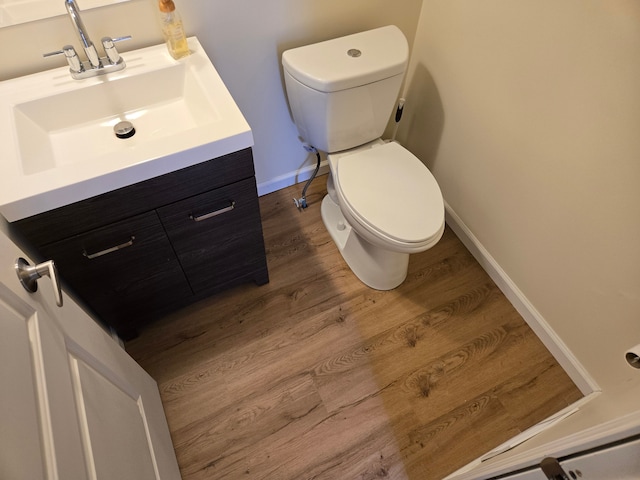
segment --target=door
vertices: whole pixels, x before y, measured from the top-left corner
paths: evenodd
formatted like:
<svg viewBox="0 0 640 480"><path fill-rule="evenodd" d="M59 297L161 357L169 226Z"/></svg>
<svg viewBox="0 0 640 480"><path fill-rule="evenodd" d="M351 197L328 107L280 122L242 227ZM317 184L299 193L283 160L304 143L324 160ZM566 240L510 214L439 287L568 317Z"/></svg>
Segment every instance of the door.
<svg viewBox="0 0 640 480"><path fill-rule="evenodd" d="M630 438L558 459L547 458L542 461L539 467L534 467L528 470L500 477L505 480L545 480L549 479L560 480L580 479L585 480L632 480L640 478L640 436Z"/></svg>
<svg viewBox="0 0 640 480"><path fill-rule="evenodd" d="M133 359L69 297L65 295L63 308L56 307L51 279L47 277L40 278L36 293L29 293L22 287L14 270L16 258L27 256L0 230L0 476L3 480L40 479L179 479L180 475L156 383Z"/></svg>

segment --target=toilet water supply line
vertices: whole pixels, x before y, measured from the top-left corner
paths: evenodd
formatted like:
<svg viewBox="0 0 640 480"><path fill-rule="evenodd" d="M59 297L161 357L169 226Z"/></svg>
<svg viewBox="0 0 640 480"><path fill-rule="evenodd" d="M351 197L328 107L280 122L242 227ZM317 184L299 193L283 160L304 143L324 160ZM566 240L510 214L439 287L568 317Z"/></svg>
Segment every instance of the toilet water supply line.
<svg viewBox="0 0 640 480"><path fill-rule="evenodd" d="M295 205L298 209L300 211L307 208L306 193L307 189L319 171L321 160L320 154L316 148L304 142L303 147L307 152L316 154L317 160L316 166L314 171L311 176L307 181L303 189L301 199L293 199Z"/></svg>
<svg viewBox="0 0 640 480"><path fill-rule="evenodd" d="M308 207L306 199L306 192L309 186L319 171L321 160L320 154L316 148L309 144L303 142L303 147L307 152L316 154L317 162L315 169L311 176L307 181L302 191L302 196L298 199L294 198L293 200L295 205L299 211ZM402 117L405 102L405 98L400 98L398 101L395 117L395 124L392 136L389 142L395 141L399 123Z"/></svg>

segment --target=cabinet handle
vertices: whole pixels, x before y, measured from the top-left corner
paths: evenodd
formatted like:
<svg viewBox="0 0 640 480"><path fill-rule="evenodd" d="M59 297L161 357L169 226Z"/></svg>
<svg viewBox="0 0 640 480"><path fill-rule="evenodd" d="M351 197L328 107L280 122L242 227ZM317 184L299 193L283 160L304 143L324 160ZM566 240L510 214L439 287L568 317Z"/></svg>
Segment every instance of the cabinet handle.
<svg viewBox="0 0 640 480"><path fill-rule="evenodd" d="M235 201L231 201L229 206L223 208L206 214L195 216L192 214L189 215L189 218L197 222L205 220L225 213L231 211L235 208Z"/></svg>
<svg viewBox="0 0 640 480"><path fill-rule="evenodd" d="M124 243L93 253L89 254L85 249L82 254L87 258L92 259L108 254L133 245L136 236L131 236L130 240Z"/></svg>

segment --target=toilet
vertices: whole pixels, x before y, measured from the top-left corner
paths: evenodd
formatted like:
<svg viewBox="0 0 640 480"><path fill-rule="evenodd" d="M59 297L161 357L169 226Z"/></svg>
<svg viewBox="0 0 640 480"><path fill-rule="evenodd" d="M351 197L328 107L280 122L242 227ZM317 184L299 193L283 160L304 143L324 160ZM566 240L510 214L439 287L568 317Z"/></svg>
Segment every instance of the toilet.
<svg viewBox="0 0 640 480"><path fill-rule="evenodd" d="M321 212L323 222L348 266L365 285L378 290L390 290L398 286L406 279L410 254L426 251L439 241L444 231L444 204L441 192L433 175L419 159L397 143L381 139L397 99L408 61L408 44L402 32L396 26L387 26L285 51L282 56L286 90L294 122L302 139L320 151L326 152L330 170L327 182L327 194L322 201Z"/></svg>

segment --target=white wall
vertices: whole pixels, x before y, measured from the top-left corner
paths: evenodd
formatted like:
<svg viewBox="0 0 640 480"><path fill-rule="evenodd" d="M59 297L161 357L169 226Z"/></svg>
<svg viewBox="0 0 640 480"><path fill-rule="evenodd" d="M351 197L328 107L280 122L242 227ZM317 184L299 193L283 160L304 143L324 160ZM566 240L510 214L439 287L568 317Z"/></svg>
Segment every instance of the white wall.
<svg viewBox="0 0 640 480"><path fill-rule="evenodd" d="M246 0L176 0L177 9L181 12L187 33L198 37L252 128L255 141L254 156L259 193L263 194L305 179L303 167L308 171L315 165L315 157L310 157L302 148L288 110L282 80L280 56L285 49L388 24L398 24L412 44L423 0L405 0L398 2L387 0L270 0L266 1ZM0 44L5 46L0 51L0 80L64 64L64 59L42 59L41 53L58 49L67 43L78 44L69 21L65 16L0 30ZM154 0L136 0L127 3L83 12L84 21L95 42L105 36L133 35L133 41L117 45L124 51L161 42Z"/></svg>
<svg viewBox="0 0 640 480"><path fill-rule="evenodd" d="M640 101L640 2L629 0L526 0L515 2L508 0L424 0L405 92L407 103L398 138L431 168L452 211L517 288L539 318L546 322L604 392L594 403L538 440L546 443L606 423L640 408L636 395L640 388L640 372L625 364L624 350L640 341Z"/></svg>
<svg viewBox="0 0 640 480"><path fill-rule="evenodd" d="M623 355L626 348L640 342L640 127L640 2L625 0L538 0L534 1L486 0L471 2L443 0L424 0L408 81L406 115L399 138L430 167L441 185L446 201L602 387L640 380L640 372L628 368Z"/></svg>
<svg viewBox="0 0 640 480"><path fill-rule="evenodd" d="M281 72L280 56L285 49L392 23L399 26L412 44L422 0L407 0L400 2L385 0L274 0L263 2L252 0L238 0L231 2L204 0L192 0L183 8L186 24L200 38L252 128L256 145L254 151L257 181L261 195L302 180L295 176L306 163L309 169L316 162L302 148L288 110Z"/></svg>

